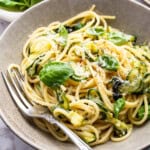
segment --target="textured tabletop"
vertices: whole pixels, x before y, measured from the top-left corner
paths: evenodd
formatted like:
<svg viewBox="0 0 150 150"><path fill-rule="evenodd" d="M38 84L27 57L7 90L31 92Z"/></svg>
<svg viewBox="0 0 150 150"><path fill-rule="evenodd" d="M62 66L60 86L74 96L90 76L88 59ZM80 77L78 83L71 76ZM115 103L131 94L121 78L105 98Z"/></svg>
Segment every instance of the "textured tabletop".
<svg viewBox="0 0 150 150"><path fill-rule="evenodd" d="M10 128L9 130L0 118L0 150L35 150L28 145L23 142L10 131ZM10 23L8 23L4 21L0 20L0 36L2 33L9 24Z"/></svg>

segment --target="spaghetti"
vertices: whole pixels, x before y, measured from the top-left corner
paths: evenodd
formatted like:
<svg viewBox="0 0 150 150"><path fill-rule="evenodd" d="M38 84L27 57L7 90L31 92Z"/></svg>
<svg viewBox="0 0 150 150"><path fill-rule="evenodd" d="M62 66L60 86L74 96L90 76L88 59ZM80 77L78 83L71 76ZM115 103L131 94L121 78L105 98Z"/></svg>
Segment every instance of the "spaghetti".
<svg viewBox="0 0 150 150"><path fill-rule="evenodd" d="M48 107L50 111L53 115L76 133L85 141L91 145L95 145L103 143L109 140L116 141L120 141L126 139L132 132L133 125L141 125L149 118L150 80L150 51L148 46L139 46L134 44L135 37L124 33L109 26L106 21L108 19L115 19L115 16L106 16L95 13L92 8L91 10L83 12L63 22L53 22L47 27L43 27L39 28L33 32L23 48L23 58L21 66L12 64L9 68L20 68L25 78L24 83L25 94L31 103ZM60 129L43 120L33 119L37 126L47 132L49 132L60 141L65 141L69 139Z"/></svg>

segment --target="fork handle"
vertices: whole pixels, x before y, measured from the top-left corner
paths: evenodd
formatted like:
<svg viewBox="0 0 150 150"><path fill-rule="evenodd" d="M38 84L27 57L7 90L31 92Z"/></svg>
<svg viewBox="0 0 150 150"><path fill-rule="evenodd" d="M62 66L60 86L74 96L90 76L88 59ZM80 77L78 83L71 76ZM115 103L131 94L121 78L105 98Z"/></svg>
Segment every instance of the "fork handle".
<svg viewBox="0 0 150 150"><path fill-rule="evenodd" d="M92 150L92 148L87 144L78 136L70 129L60 122L55 119L56 118L50 119L53 117L51 115L47 114L48 115L44 115L44 118L49 122L52 124L54 124L58 126L63 132L64 130L64 132L71 140L80 150Z"/></svg>

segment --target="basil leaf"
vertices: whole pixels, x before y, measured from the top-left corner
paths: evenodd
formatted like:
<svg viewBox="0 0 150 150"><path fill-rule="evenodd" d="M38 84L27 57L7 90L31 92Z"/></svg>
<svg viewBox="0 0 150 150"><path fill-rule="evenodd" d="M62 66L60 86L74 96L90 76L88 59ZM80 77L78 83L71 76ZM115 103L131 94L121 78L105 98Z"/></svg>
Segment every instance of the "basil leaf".
<svg viewBox="0 0 150 150"><path fill-rule="evenodd" d="M65 46L66 45L68 36L68 32L66 28L62 25L61 25L58 30L59 38L55 41L58 42L60 45Z"/></svg>
<svg viewBox="0 0 150 150"><path fill-rule="evenodd" d="M117 70L119 67L119 63L113 56L107 55L106 54L99 57L99 65L103 68L108 69L106 70L116 71L117 71Z"/></svg>
<svg viewBox="0 0 150 150"><path fill-rule="evenodd" d="M62 25L61 25L58 30L59 35L64 38L67 38L68 36L68 32L66 28Z"/></svg>
<svg viewBox="0 0 150 150"><path fill-rule="evenodd" d="M99 26L100 27L96 27L88 28L86 32L87 32L87 34L95 36L99 36L103 35L105 31L103 27Z"/></svg>
<svg viewBox="0 0 150 150"><path fill-rule="evenodd" d="M80 28L84 27L85 24L82 23L78 23L74 25L74 29L77 30L82 29Z"/></svg>
<svg viewBox="0 0 150 150"><path fill-rule="evenodd" d="M31 6L30 7L42 1L43 0L30 0L31 2Z"/></svg>
<svg viewBox="0 0 150 150"><path fill-rule="evenodd" d="M68 33L69 33L73 32L82 28L85 24L81 23L78 23L72 26L69 26L65 25L66 30L67 28Z"/></svg>
<svg viewBox="0 0 150 150"><path fill-rule="evenodd" d="M19 2L8 0L0 0L0 8L12 11L21 11L26 9L29 7L23 2Z"/></svg>
<svg viewBox="0 0 150 150"><path fill-rule="evenodd" d="M68 78L74 74L74 72L72 68L68 63L58 62L50 62L46 64L41 70L39 74L40 80L48 86L51 87L57 87L62 84L67 80L70 79Z"/></svg>
<svg viewBox="0 0 150 150"><path fill-rule="evenodd" d="M108 40L117 45L121 45L125 44L130 41L134 41L135 37L131 35L125 34L121 32L117 31L119 32L110 32L108 35Z"/></svg>
<svg viewBox="0 0 150 150"><path fill-rule="evenodd" d="M140 120L141 119L144 117L145 110L144 106L141 106L138 111L137 116ZM150 119L150 104L148 107L148 119Z"/></svg>
<svg viewBox="0 0 150 150"><path fill-rule="evenodd" d="M118 118L120 111L124 108L125 104L125 99L121 98L119 98L119 99L115 101L114 106L114 112L115 118Z"/></svg>

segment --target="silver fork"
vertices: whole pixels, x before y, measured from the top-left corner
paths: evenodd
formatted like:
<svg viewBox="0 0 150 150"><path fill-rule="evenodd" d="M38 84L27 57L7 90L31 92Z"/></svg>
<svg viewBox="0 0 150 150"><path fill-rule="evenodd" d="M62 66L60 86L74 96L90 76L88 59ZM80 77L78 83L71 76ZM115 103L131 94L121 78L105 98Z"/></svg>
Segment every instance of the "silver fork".
<svg viewBox="0 0 150 150"><path fill-rule="evenodd" d="M2 77L7 88L14 101L20 109L23 114L29 117L33 117L45 119L46 120L52 124L57 125L70 139L80 150L92 150L92 148L87 144L78 136L71 130L62 123L57 120L52 116L47 108L42 106L36 105L33 106L26 98L23 93L24 91L23 84L23 80L24 80L22 75L19 70L15 70L17 69L13 70L11 71L13 72L9 72L8 70L8 78L7 76L5 73L1 73L2 75ZM10 80L8 79L9 76ZM11 79L11 83L10 81Z"/></svg>

